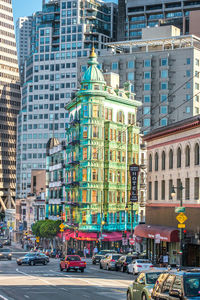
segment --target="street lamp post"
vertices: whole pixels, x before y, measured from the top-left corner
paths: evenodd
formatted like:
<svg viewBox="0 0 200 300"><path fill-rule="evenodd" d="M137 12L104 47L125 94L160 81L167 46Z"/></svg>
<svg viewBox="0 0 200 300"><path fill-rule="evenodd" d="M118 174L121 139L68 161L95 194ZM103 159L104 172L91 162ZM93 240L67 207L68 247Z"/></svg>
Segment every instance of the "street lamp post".
<svg viewBox="0 0 200 300"><path fill-rule="evenodd" d="M174 187L176 186L172 186L171 194L172 198L174 198L176 194L176 193L175 189L180 190L181 194L180 197L179 201L180 199L180 204L181 208L183 206L182 193L182 192L184 188L182 184L182 182L180 182L180 186ZM180 266L184 265L183 264L183 228L180 228Z"/></svg>

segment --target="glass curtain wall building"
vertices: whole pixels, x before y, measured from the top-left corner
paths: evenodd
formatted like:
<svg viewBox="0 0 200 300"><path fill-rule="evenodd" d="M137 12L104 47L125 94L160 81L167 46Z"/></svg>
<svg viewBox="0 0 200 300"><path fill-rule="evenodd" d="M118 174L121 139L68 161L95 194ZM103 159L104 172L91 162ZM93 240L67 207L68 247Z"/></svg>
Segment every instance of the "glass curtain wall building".
<svg viewBox="0 0 200 300"><path fill-rule="evenodd" d="M99 53L105 46L105 42L115 40L116 32L117 6L113 3L108 3L93 1L71 1L61 0L59 1L51 1L44 3L42 11L36 12L33 16L30 50L30 54L25 64L25 82L22 89L22 108L18 118L17 169L17 197L24 197L30 191L31 177L31 169L40 169L45 168L46 146L47 141L52 137L62 140L65 136L65 128L68 121L68 115L65 110L64 107L70 100L77 88L77 59L80 57L87 57L93 44Z"/></svg>

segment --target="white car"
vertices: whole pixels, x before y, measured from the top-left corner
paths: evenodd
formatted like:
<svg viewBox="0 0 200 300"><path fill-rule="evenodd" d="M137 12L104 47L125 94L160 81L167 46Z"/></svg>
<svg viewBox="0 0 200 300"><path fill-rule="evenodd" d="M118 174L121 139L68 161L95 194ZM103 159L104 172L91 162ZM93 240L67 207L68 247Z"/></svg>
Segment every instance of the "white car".
<svg viewBox="0 0 200 300"><path fill-rule="evenodd" d="M150 269L154 267L153 266L152 264L149 260L141 259L136 259L132 261L128 266L128 273L135 274L133 275L140 273L138 272L142 272Z"/></svg>

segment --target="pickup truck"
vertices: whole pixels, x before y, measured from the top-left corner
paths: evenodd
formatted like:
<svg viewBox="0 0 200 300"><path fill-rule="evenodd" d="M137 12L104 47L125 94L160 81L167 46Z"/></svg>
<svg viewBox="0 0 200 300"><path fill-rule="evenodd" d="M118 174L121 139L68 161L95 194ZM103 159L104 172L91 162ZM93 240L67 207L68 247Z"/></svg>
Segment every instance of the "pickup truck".
<svg viewBox="0 0 200 300"><path fill-rule="evenodd" d="M60 271L66 270L68 272L70 270L75 270L77 272L79 269L82 272L84 272L84 270L86 267L86 262L82 261L81 260L80 256L76 255L67 255L66 257L61 260L60 265Z"/></svg>

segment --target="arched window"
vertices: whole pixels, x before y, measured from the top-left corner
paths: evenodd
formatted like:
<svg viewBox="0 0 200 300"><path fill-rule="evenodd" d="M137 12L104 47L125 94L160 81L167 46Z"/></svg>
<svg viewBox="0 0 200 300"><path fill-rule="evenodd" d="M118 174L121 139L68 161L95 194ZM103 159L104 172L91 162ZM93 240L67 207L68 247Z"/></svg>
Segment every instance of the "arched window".
<svg viewBox="0 0 200 300"><path fill-rule="evenodd" d="M181 168L181 149L180 146L177 150L177 168Z"/></svg>
<svg viewBox="0 0 200 300"><path fill-rule="evenodd" d="M174 150L170 149L169 154L169 169L173 169L173 151Z"/></svg>
<svg viewBox="0 0 200 300"><path fill-rule="evenodd" d="M158 171L158 153L156 151L155 158L155 171Z"/></svg>
<svg viewBox="0 0 200 300"><path fill-rule="evenodd" d="M195 165L199 165L199 144L197 143L196 142L194 151L195 159Z"/></svg>
<svg viewBox="0 0 200 300"><path fill-rule="evenodd" d="M165 151L163 151L162 154L162 170L165 170L165 157L166 159Z"/></svg>
<svg viewBox="0 0 200 300"><path fill-rule="evenodd" d="M187 145L185 152L185 166L190 166L190 147Z"/></svg>
<svg viewBox="0 0 200 300"><path fill-rule="evenodd" d="M153 171L152 170L152 155L150 153L149 158L149 172Z"/></svg>

